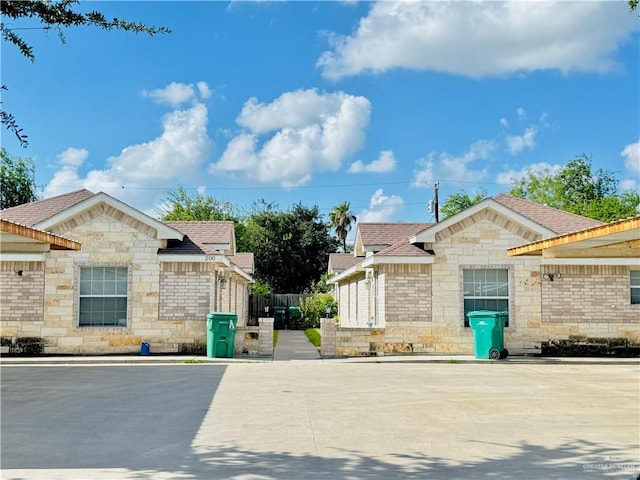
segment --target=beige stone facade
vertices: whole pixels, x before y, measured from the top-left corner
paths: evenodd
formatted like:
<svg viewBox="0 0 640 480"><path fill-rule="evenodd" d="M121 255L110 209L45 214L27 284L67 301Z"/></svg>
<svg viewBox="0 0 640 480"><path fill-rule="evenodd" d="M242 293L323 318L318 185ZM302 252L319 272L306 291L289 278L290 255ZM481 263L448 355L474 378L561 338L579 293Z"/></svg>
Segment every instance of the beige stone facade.
<svg viewBox="0 0 640 480"><path fill-rule="evenodd" d="M221 262L225 255L191 255L183 262L177 255L163 256L157 252L167 246L167 240L159 237L155 223L140 214L137 219L118 208L118 202L100 202L51 228L52 233L73 239L83 245L80 250L53 250L43 253L3 252L0 264L0 334L3 338L38 337L45 342L45 353L84 354L131 353L140 352L142 342L150 343L151 353L178 352L185 345L206 343L206 314L213 311L236 312L239 326L245 325L248 311L248 288L250 276ZM80 295L79 290L81 270L86 267L121 267L127 272L126 315L121 324L106 326L81 326L79 321ZM37 261L24 260L37 257Z"/></svg>
<svg viewBox="0 0 640 480"><path fill-rule="evenodd" d="M421 247L432 255L419 263L412 263L413 258L396 259L390 255L375 262L376 254L363 257L361 265L339 275L334 283L334 295L339 304L339 322L334 335L329 327L326 333L333 336L325 353L329 355L380 355L398 353L467 354L474 353L473 332L465 323L463 271L468 270L497 269L507 271L509 324L505 329L505 346L512 354L540 352L542 342L573 337L624 339L640 344L640 305L630 303L630 270L640 268L639 248L635 241L626 241L614 251L617 256L601 260L606 253L596 249L576 255L582 264L566 265L563 260L545 259L541 256L509 256L509 249L544 238L545 230L508 212L489 208L479 208L457 221L438 226L433 235L416 235L415 241L426 240ZM362 279L367 268L374 270L368 290L375 293L373 302L367 297L354 304L355 297L349 293ZM376 304L376 322L369 328L354 312L367 308L370 303ZM607 247L609 254L615 249ZM548 273L556 276L552 281Z"/></svg>

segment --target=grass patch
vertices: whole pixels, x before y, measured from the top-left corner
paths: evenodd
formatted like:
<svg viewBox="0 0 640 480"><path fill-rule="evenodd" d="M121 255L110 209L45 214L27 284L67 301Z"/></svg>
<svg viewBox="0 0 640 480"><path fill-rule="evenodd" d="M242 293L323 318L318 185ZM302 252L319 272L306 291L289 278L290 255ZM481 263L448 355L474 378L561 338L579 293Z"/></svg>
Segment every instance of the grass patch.
<svg viewBox="0 0 640 480"><path fill-rule="evenodd" d="M305 330L305 335L307 336L309 340L315 347L319 349L321 345L321 336L320 329L318 328L310 328Z"/></svg>
<svg viewBox="0 0 640 480"><path fill-rule="evenodd" d="M185 364L199 364L203 363L203 361L198 359L187 359L182 362Z"/></svg>
<svg viewBox="0 0 640 480"><path fill-rule="evenodd" d="M453 364L457 364L460 362L456 359L449 359L448 363Z"/></svg>
<svg viewBox="0 0 640 480"><path fill-rule="evenodd" d="M273 333L273 346L275 347L277 343L279 334L279 330L274 330Z"/></svg>

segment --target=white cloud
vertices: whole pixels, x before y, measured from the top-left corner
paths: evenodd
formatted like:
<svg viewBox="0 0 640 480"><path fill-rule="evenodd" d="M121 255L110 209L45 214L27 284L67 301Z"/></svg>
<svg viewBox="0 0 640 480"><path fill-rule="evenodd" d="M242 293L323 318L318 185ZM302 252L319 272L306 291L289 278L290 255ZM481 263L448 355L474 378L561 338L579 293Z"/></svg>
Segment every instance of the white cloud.
<svg viewBox="0 0 640 480"><path fill-rule="evenodd" d="M509 127L509 123L507 119L505 118L501 118L500 121L501 126L506 128Z"/></svg>
<svg viewBox="0 0 640 480"><path fill-rule="evenodd" d="M254 97L246 102L237 120L245 130L230 141L218 162L210 164L209 173L224 173L232 176L237 175L253 181L275 184L288 188L303 185L309 182L314 171L337 171L345 159L363 145L365 138L365 129L369 121L371 107L368 98L342 93L321 93L314 89L286 92L269 104L260 103ZM264 142L260 137L271 134Z"/></svg>
<svg viewBox="0 0 640 480"><path fill-rule="evenodd" d="M487 177L488 171L485 161L490 159L492 155L497 148L497 144L493 141L487 140L478 140L472 144L467 152L458 156L451 155L445 152L438 154L431 152L428 156L417 161L411 186L420 187L429 187L438 180L443 180L455 184L462 184L467 183L471 180L480 181ZM472 164L478 161L483 161L484 168L479 169L473 168Z"/></svg>
<svg viewBox="0 0 640 480"><path fill-rule="evenodd" d="M379 157L375 160L368 164L365 164L359 160L351 164L348 170L349 173L385 173L393 171L397 163L395 159L392 151L388 150L386 151L381 151Z"/></svg>
<svg viewBox="0 0 640 480"><path fill-rule="evenodd" d="M75 167L82 165L88 156L89 152L85 149L80 149L71 147L57 155L57 157L61 165L65 165Z"/></svg>
<svg viewBox="0 0 640 480"><path fill-rule="evenodd" d="M505 142L510 153L514 156L520 154L523 150L527 148L531 148L535 147L536 143L535 139L538 132L538 127L532 126L525 129L524 133L521 135L509 135L505 137Z"/></svg>
<svg viewBox="0 0 640 480"><path fill-rule="evenodd" d="M635 143L627 145L622 151L621 154L625 161L625 165L627 169L627 173L634 178L623 179L620 183L620 188L622 191L631 190L638 190L640 187L640 141Z"/></svg>
<svg viewBox="0 0 640 480"><path fill-rule="evenodd" d="M640 173L640 141L635 143L627 145L622 151L621 155L625 160L625 165L630 172L636 174Z"/></svg>
<svg viewBox="0 0 640 480"><path fill-rule="evenodd" d="M154 201L157 191L147 188L162 185L171 185L182 180L190 180L198 178L198 173L211 152L212 144L207 132L208 114L206 106L201 103L197 103L187 110L175 110L164 116L162 122L163 131L161 135L147 142L125 147L120 154L109 158L105 169L89 171L84 177L79 174L80 159L87 156L89 152L67 149L58 156L61 166L44 190L45 197L66 193L74 189L86 188L95 192L103 191L110 194L117 194L118 198L143 208Z"/></svg>
<svg viewBox="0 0 640 480"><path fill-rule="evenodd" d="M559 171L562 167L561 165L552 165L545 162L531 164L519 170L510 170L499 173L496 178L496 183L503 185L512 185L514 181L517 181L527 176L530 172L538 174L549 172L552 176Z"/></svg>
<svg viewBox="0 0 640 480"><path fill-rule="evenodd" d="M375 191L370 200L369 208L364 210L357 215L358 222L385 222L394 220L394 217L402 210L404 203L402 198L396 195L386 196L381 188Z"/></svg>
<svg viewBox="0 0 640 480"><path fill-rule="evenodd" d="M173 108L177 108L183 104L199 98L203 100L211 97L212 93L206 82L200 81L196 85L173 82L163 88L150 91L145 90L142 92L143 96L151 98L157 103L170 105Z"/></svg>
<svg viewBox="0 0 640 480"><path fill-rule="evenodd" d="M563 72L582 71L607 72L616 67L615 51L637 28L637 18L616 2L575 2L555 1L535 2L513 1L505 2L385 1L374 3L366 17L362 18L351 35L345 36L334 34L328 36L331 50L323 52L317 63L325 77L335 79L367 72L382 72L395 68L426 70L476 77L496 76L550 69Z"/></svg>
<svg viewBox="0 0 640 480"><path fill-rule="evenodd" d="M522 120L526 120L527 116L526 111L521 107L519 107L516 111L516 113L519 119Z"/></svg>
<svg viewBox="0 0 640 480"><path fill-rule="evenodd" d="M211 97L212 93L212 92L206 82L201 81L196 84L200 95L202 99L207 99Z"/></svg>

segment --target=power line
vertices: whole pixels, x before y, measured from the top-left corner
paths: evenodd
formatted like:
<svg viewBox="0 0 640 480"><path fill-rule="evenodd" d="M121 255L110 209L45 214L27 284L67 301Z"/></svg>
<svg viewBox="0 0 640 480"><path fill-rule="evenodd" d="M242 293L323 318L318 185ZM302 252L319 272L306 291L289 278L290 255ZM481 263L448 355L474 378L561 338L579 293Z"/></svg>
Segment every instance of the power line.
<svg viewBox="0 0 640 480"><path fill-rule="evenodd" d="M217 185L213 186L209 185L187 186L182 185L185 190L193 190L204 189L214 191L232 191L255 190L277 190L288 191L318 189L355 188L356 187L375 187L395 185L413 185L414 182L401 181L403 182L382 182L360 183L325 184L311 185L306 185L293 187L271 186L221 186ZM459 184L480 186L485 185L505 186L504 183L469 181L451 180L444 179L438 182L453 185L459 185ZM173 186L128 186L125 184L120 187L127 190L170 190L177 187ZM432 183L423 181L417 183L421 186L427 187ZM69 188L77 187L77 185L60 185ZM111 186L102 186L99 188L115 188Z"/></svg>

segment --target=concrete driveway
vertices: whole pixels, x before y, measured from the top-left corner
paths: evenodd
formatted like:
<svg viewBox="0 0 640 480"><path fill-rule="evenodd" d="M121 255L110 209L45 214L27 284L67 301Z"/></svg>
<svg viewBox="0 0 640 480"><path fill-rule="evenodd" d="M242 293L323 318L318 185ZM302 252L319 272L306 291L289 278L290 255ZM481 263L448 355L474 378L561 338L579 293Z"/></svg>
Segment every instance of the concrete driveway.
<svg viewBox="0 0 640 480"><path fill-rule="evenodd" d="M1 370L2 394L2 478L81 479L305 479L309 478L344 479L536 479L635 478L640 472L640 368L636 365L510 364L506 363L442 364L401 362L369 363L338 361L222 364L218 365L36 366L3 366Z"/></svg>

